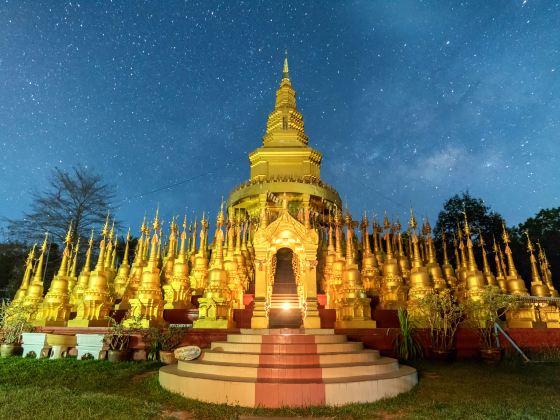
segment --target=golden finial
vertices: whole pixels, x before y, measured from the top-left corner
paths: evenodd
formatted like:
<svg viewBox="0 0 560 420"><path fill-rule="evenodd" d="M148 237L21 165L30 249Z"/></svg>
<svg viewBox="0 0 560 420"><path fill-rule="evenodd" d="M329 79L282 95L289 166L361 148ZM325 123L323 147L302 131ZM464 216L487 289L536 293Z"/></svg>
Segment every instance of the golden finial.
<svg viewBox="0 0 560 420"><path fill-rule="evenodd" d="M468 220L466 211L465 209L461 212L463 213L465 226L464 228L465 230L465 235L468 237L470 237L471 231L470 232L470 227L468 223Z"/></svg>
<svg viewBox="0 0 560 420"><path fill-rule="evenodd" d="M224 218L223 203L223 199L222 201L219 212L217 216L217 224L218 228L221 228L224 222ZM203 222L204 220L204 212L203 214Z"/></svg>
<svg viewBox="0 0 560 420"><path fill-rule="evenodd" d="M502 234L503 241L506 245L510 243L510 240L509 235L505 226L505 224L506 223L502 222L503 233Z"/></svg>
<svg viewBox="0 0 560 420"><path fill-rule="evenodd" d="M183 232L186 232L187 230L187 218L185 213L183 222L182 227L183 225ZM189 227L189 232L191 231L191 227Z"/></svg>
<svg viewBox="0 0 560 420"><path fill-rule="evenodd" d="M459 221L457 224L457 235L458 239L462 244L463 238L463 231L461 227L460 226Z"/></svg>
<svg viewBox="0 0 560 420"><path fill-rule="evenodd" d="M43 243L41 247L41 251L44 253L45 252L47 248L48 238L48 231L47 233L46 231L45 236Z"/></svg>
<svg viewBox="0 0 560 420"><path fill-rule="evenodd" d="M478 228L479 236L479 246L482 248L484 248L485 244L485 241L484 241L480 227Z"/></svg>
<svg viewBox="0 0 560 420"><path fill-rule="evenodd" d="M94 233L94 229L92 227L90 238L88 243L91 248L93 244Z"/></svg>
<svg viewBox="0 0 560 420"><path fill-rule="evenodd" d="M417 222L413 212L413 211L412 207L410 210L409 227L413 230L415 231L417 226Z"/></svg>
<svg viewBox="0 0 560 420"><path fill-rule="evenodd" d="M391 226L389 219L387 215L387 213L385 210L384 215L384 226L385 230L389 230Z"/></svg>
<svg viewBox="0 0 560 420"><path fill-rule="evenodd" d="M146 221L146 212L145 212L143 220L141 227L141 229L140 229L142 233L145 233L147 228Z"/></svg>
<svg viewBox="0 0 560 420"><path fill-rule="evenodd" d="M525 230L523 233L526 235L527 239L527 245L529 253L533 254L534 250L534 246L531 240L530 239L528 230Z"/></svg>
<svg viewBox="0 0 560 420"><path fill-rule="evenodd" d="M71 243L72 239L72 221L70 221L67 233L64 241L67 246Z"/></svg>
<svg viewBox="0 0 560 420"><path fill-rule="evenodd" d="M115 221L113 218L111 229L109 233L109 238L111 241L114 237L115 232L114 229L115 225Z"/></svg>
<svg viewBox="0 0 560 420"><path fill-rule="evenodd" d="M130 227L129 226L127 233L126 240L128 243L131 239L130 231Z"/></svg>
<svg viewBox="0 0 560 420"><path fill-rule="evenodd" d="M109 220L110 212L108 211L106 218L105 224L102 230L102 234L104 238L108 235L109 231Z"/></svg>
<svg viewBox="0 0 560 420"><path fill-rule="evenodd" d="M427 217L426 216L425 223L425 229L427 235L428 233L428 236L431 232L432 231L431 226Z"/></svg>
<svg viewBox="0 0 560 420"><path fill-rule="evenodd" d="M157 231L159 231L161 227L161 224L159 220L159 205L156 210L156 212L153 224L154 234L157 234Z"/></svg>
<svg viewBox="0 0 560 420"><path fill-rule="evenodd" d="M285 55L283 69L283 78L285 79L289 79L289 74L288 57L288 53L287 48L285 51Z"/></svg>

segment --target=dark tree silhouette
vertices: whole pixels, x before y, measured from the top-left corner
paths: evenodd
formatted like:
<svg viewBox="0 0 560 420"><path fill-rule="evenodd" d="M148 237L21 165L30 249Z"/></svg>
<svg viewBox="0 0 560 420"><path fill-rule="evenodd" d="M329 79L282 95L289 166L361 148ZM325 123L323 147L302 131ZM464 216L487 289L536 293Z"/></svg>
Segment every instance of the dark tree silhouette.
<svg viewBox="0 0 560 420"><path fill-rule="evenodd" d="M456 234L458 223L462 228L464 225L464 212L466 212L471 229L473 243L476 247L476 253L478 256L478 236L479 228L486 245L486 250L492 253L492 245L493 235L501 244L503 216L491 210L482 199L473 197L467 191L453 196L444 203L443 210L439 213L437 221L434 228L434 235L438 249L438 255L441 251L442 239L442 232L445 232L450 259L453 261L454 257L452 250L453 242L453 235Z"/></svg>
<svg viewBox="0 0 560 420"><path fill-rule="evenodd" d="M112 210L112 203L115 197L114 187L104 182L102 176L85 167L75 167L70 171L64 171L58 168L54 169L51 175L48 188L43 192L33 192L31 208L29 212L25 213L22 220L8 220L8 232L11 239L28 243L41 242L44 232L48 231L52 241L62 243L70 222L72 222L72 232L74 240L79 236L85 239L89 236L89 231L93 228L99 229L104 222L108 211Z"/></svg>
<svg viewBox="0 0 560 420"><path fill-rule="evenodd" d="M560 242L560 207L540 210L535 216L529 218L524 222L520 224L512 230L512 249L515 255L523 256L520 265L520 270L527 280L530 279L530 266L527 251L527 241L524 232L528 232L532 241L541 245L546 254L551 266L551 270L555 281L555 287L558 283L557 278L557 274L560 270L560 249L558 245Z"/></svg>

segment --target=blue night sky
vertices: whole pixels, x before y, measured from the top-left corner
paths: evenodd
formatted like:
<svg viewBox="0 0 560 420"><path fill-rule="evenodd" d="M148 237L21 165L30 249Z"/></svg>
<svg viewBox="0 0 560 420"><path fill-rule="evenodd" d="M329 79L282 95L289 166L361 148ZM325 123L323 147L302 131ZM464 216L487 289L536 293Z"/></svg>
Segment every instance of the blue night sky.
<svg viewBox="0 0 560 420"><path fill-rule="evenodd" d="M544 207L560 207L560 43L560 3L551 1L335 1L271 1L51 2L12 0L0 4L0 217L20 217L30 204L30 191L45 188L47 176L55 166L67 169L79 164L94 168L117 186L118 217L137 228L146 209L150 216L159 202L165 218L172 214L217 210L221 197L249 176L247 153L261 144L268 113L272 110L285 48L289 50L290 72L311 145L323 153L322 179L336 187L356 217L364 210L405 217L410 207L434 220L445 199L465 189L482 198L512 224L517 224Z"/></svg>

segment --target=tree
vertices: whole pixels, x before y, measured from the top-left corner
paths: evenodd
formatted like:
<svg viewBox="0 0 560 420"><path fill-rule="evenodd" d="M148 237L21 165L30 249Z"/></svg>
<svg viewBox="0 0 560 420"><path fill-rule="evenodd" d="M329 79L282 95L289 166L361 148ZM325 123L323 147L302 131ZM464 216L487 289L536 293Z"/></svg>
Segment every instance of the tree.
<svg viewBox="0 0 560 420"><path fill-rule="evenodd" d="M550 263L553 275L560 271L560 249L557 244L560 244L560 207L540 210L535 216L531 217L513 229L512 242L512 249L516 255L524 256L520 265L520 270L525 277L524 278L530 279L531 270L527 253L527 242L523 232L527 231L532 241L539 243L545 252Z"/></svg>
<svg viewBox="0 0 560 420"><path fill-rule="evenodd" d="M439 252L441 252L442 240L442 232L445 232L446 238L446 242L450 259L454 262L453 243L453 235L457 233L457 225L464 226L464 213L466 212L471 229L473 244L477 245L479 244L478 232L480 231L486 244L486 251L492 252L492 242L494 235L501 244L503 217L490 209L482 199L473 197L468 191L453 196L444 203L443 210L439 213L434 232L435 241ZM479 254L478 246L476 248L476 254Z"/></svg>
<svg viewBox="0 0 560 420"><path fill-rule="evenodd" d="M22 220L8 220L8 232L12 238L29 243L41 241L45 231L48 231L53 241L62 243L66 234L70 222L72 222L72 230L73 238L81 237L87 238L91 229L100 227L104 222L108 211L112 210L112 203L115 196L114 187L103 182L103 177L86 167L78 166L67 172L57 168L52 171L48 187L44 192L33 192L31 210L25 214Z"/></svg>

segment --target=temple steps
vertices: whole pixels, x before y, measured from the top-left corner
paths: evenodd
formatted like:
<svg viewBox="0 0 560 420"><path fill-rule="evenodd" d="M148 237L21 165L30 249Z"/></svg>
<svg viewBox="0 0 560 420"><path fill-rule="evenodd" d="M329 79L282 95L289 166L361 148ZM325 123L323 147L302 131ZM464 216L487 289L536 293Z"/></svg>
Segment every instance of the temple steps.
<svg viewBox="0 0 560 420"><path fill-rule="evenodd" d="M314 344L314 343L285 344L271 343L249 343L229 342L214 342L210 345L212 350L227 352L242 353L258 353L260 352L282 354L290 354L313 353L317 354L351 352L359 351L363 349L363 344L359 342L325 343Z"/></svg>
<svg viewBox="0 0 560 420"><path fill-rule="evenodd" d="M289 366L298 365L312 365L316 364L323 366L336 365L346 363L364 363L373 361L379 359L380 356L378 350L366 350L355 352L333 353L319 355L315 354L286 354L264 353L227 353L219 351L205 350L198 360L202 360L210 362L240 364L244 363L253 364L261 363L267 365L285 365Z"/></svg>
<svg viewBox="0 0 560 420"><path fill-rule="evenodd" d="M226 341L212 343L211 349L203 351L200 357L193 361L180 361L176 364L160 368L160 384L167 389L185 396L207 402L235 404L248 407L264 407L338 405L361 402L369 402L408 391L417 383L417 374L415 369L405 366L399 366L397 360L380 356L378 351L363 348L363 343L349 342L345 336L335 335L332 330L283 329L279 330L242 330L240 335L229 334Z"/></svg>
<svg viewBox="0 0 560 420"><path fill-rule="evenodd" d="M317 344L340 343L348 342L346 336L342 335L322 335L314 336L302 334L298 334L274 336L261 335L241 334L229 334L227 337L227 341L231 343L266 343L289 344Z"/></svg>
<svg viewBox="0 0 560 420"><path fill-rule="evenodd" d="M228 376L238 377L259 378L276 378L280 380L292 379L296 381L300 379L312 379L320 381L327 378L341 378L373 375L397 371L399 368L398 362L394 359L386 358L381 358L371 362L361 363L350 363L326 366L316 365L286 365L274 364L268 365L258 364L249 364L245 363L241 364L203 361L183 362L179 361L179 369L185 371L203 374L223 376L224 370L227 370Z"/></svg>

